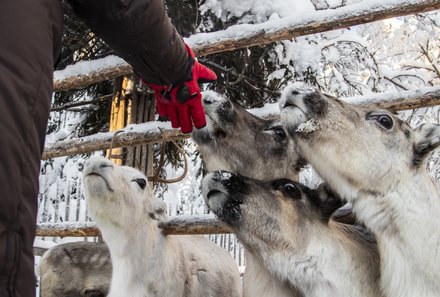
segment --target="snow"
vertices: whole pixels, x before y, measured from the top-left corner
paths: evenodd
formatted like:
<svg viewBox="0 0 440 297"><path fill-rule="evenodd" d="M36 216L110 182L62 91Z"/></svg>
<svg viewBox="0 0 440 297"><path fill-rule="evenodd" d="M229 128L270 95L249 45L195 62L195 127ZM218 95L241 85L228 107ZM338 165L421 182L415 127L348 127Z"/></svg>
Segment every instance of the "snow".
<svg viewBox="0 0 440 297"><path fill-rule="evenodd" d="M76 63L72 65L67 66L65 69L54 72L54 80L63 80L69 77L72 77L80 75L84 75L88 73L96 72L106 68L115 67L126 65L126 62L122 58L112 55L110 55L103 58L92 61L81 61Z"/></svg>
<svg viewBox="0 0 440 297"><path fill-rule="evenodd" d="M319 124L313 119L309 119L309 120L305 122L300 124L297 128L296 131L305 134L310 133L319 129Z"/></svg>
<svg viewBox="0 0 440 297"><path fill-rule="evenodd" d="M215 220L218 218L212 213L208 214L198 215L193 215L187 214L175 216L170 216L167 221L178 221L195 222L208 221Z"/></svg>
<svg viewBox="0 0 440 297"><path fill-rule="evenodd" d="M440 93L440 85L437 86L427 87L406 91L394 92L390 91L386 92L371 94L367 96L356 96L347 98L343 98L344 101L349 102L353 104L374 104L380 102L391 101L395 101L400 98L405 99L417 97L421 97L427 95L431 93Z"/></svg>
<svg viewBox="0 0 440 297"><path fill-rule="evenodd" d="M309 0L303 1L280 0L276 1L258 0L244 0L240 1L232 0L219 1L215 0L209 0L199 7L203 13L209 10L213 12L216 16L225 20L231 17L240 17L245 13L250 12L258 18L270 17L275 13L282 17L286 17L290 15L297 15L302 12L314 12L314 7Z"/></svg>
<svg viewBox="0 0 440 297"><path fill-rule="evenodd" d="M168 130L172 129L170 122L152 121L154 122L150 122L138 124L131 124L126 127L120 131L127 133L131 132L132 133L151 133L160 132L161 129ZM92 135L81 138L82 143L88 142L101 141L111 138L117 132L102 132ZM56 135L51 135L51 138L47 142L47 147L49 147L58 141L49 141L57 138L58 132L54 134Z"/></svg>
<svg viewBox="0 0 440 297"><path fill-rule="evenodd" d="M49 249L57 245L57 243L50 241L43 240L37 239L36 239L34 241L34 247L46 249Z"/></svg>
<svg viewBox="0 0 440 297"><path fill-rule="evenodd" d="M223 180L227 180L232 178L233 174L230 172L225 171L221 171L220 174L220 179Z"/></svg>
<svg viewBox="0 0 440 297"><path fill-rule="evenodd" d="M256 116L261 117L267 117L275 115L279 115L279 108L278 103L267 103L269 104L265 104L264 107L251 109L248 109L248 111Z"/></svg>

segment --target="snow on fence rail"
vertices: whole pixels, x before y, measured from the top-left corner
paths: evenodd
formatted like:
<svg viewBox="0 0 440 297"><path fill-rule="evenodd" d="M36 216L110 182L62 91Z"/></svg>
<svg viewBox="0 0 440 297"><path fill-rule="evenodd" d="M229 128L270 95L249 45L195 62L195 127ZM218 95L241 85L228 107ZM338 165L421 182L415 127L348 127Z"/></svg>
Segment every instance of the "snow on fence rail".
<svg viewBox="0 0 440 297"><path fill-rule="evenodd" d="M261 45L305 35L318 33L400 16L426 12L440 9L440 0L388 0L386 1L369 1L371 4L358 3L332 10L318 11L311 16L297 15L269 21L258 24L244 24L232 26L225 30L208 33L201 33L188 37L185 41L192 46L196 56L202 56L220 52L229 51L256 45ZM54 73L54 91L84 88L91 84L128 74L132 72L132 68L120 58L114 56L93 61L81 62Z"/></svg>
<svg viewBox="0 0 440 297"><path fill-rule="evenodd" d="M440 105L440 86L397 92L388 92L365 96L359 96L342 99L348 102L352 102L356 104L363 105L373 104L378 106L396 111L412 109L416 108ZM113 148L124 147L161 142L164 133L168 139L179 140L191 137L190 136L170 127L169 123L153 122L139 124L134 124L123 129L123 133L118 134L113 141ZM55 143L47 144L42 157L44 159L87 153L110 148L115 132L107 132L85 137L60 141ZM271 116L279 111L277 104L272 104L264 107L260 116Z"/></svg>
<svg viewBox="0 0 440 297"><path fill-rule="evenodd" d="M222 222L213 216L211 215L183 215L179 216L171 216L168 221L160 223L159 227L163 230L163 234L170 235L221 234L231 233L231 230ZM37 236L46 237L89 237L100 236L101 234L95 223L91 222L69 222L65 223L42 223L37 225Z"/></svg>

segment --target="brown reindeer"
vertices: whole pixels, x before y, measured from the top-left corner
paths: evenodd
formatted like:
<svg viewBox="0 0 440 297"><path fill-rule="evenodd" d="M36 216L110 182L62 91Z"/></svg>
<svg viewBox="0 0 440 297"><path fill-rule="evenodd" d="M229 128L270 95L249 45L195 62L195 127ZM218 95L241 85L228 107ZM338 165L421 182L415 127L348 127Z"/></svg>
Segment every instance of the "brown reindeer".
<svg viewBox="0 0 440 297"><path fill-rule="evenodd" d="M278 178L286 178L297 179L299 171L305 164L304 160L295 152L293 143L288 137L278 118L262 119L250 113L239 105L232 102L226 97L210 90L204 93L203 102L207 119L207 127L193 131L192 137L197 144L208 171L221 170L227 170L243 175L263 180ZM275 296L279 297L286 296L301 296L297 293L293 293L291 286L273 277L260 261L246 250L246 268L243 279L244 296ZM341 221L353 222L351 212L342 210L333 216Z"/></svg>
<svg viewBox="0 0 440 297"><path fill-rule="evenodd" d="M223 169L260 179L288 177L296 179L299 171L305 164L302 159L294 151L288 137L278 118L264 119L255 116L247 111L241 106L232 102L224 96L214 92L210 91L204 93L203 102L208 125L203 128L195 130L192 136L197 145L208 170L218 170Z"/></svg>
<svg viewBox="0 0 440 297"><path fill-rule="evenodd" d="M354 212L373 232L377 238L381 260L381 285L386 295L391 297L420 296L428 297L440 296L440 196L437 187L428 175L423 164L424 157L440 144L440 126L432 124L425 124L414 129L391 112L373 107L355 106L317 92L300 93L288 87L281 103L283 123L296 143L298 150L315 168L322 177L344 198L352 202Z"/></svg>
<svg viewBox="0 0 440 297"><path fill-rule="evenodd" d="M334 222L329 219L335 205L340 205L341 201L328 187L322 186L314 190L288 179L281 179L265 182L249 178L225 171L210 172L203 180L202 190L204 198L210 208L218 217L232 228L239 239L254 256L274 275L297 289L302 296L317 297L361 297L366 296L373 297L382 296L379 289L379 258L374 240L364 234L360 227Z"/></svg>
<svg viewBox="0 0 440 297"><path fill-rule="evenodd" d="M239 105L232 102L226 97L210 90L204 93L203 102L208 125L201 129L197 129L193 132L192 136L198 147L208 171L218 170L222 169L261 179L288 177L296 179L299 171L303 164L294 151L281 124L276 118L267 120L254 116ZM246 268L243 278L243 297L273 296L282 297L300 296L300 294L286 282L278 280L263 266L259 259L255 258L245 247Z"/></svg>

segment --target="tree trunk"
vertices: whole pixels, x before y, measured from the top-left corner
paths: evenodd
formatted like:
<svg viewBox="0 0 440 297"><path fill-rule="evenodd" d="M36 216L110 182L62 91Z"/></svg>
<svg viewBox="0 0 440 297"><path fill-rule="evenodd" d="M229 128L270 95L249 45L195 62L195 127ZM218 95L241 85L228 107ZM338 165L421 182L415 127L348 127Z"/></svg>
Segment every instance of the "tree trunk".
<svg viewBox="0 0 440 297"><path fill-rule="evenodd" d="M132 89L133 81L130 76L126 76L122 77L115 78L115 86L114 95L111 106L110 125L109 132L115 132L120 130L133 122L131 122L132 96ZM107 150L106 156L116 164L121 166L123 163L124 155L124 151L122 147L115 147Z"/></svg>
<svg viewBox="0 0 440 297"><path fill-rule="evenodd" d="M155 105L154 96L144 88L140 91L135 87L132 96L132 104L131 123L138 124L155 121ZM136 168L148 176L153 174L153 143L134 146L127 148L127 156L125 160L125 165ZM135 85L139 85L140 81L136 78Z"/></svg>

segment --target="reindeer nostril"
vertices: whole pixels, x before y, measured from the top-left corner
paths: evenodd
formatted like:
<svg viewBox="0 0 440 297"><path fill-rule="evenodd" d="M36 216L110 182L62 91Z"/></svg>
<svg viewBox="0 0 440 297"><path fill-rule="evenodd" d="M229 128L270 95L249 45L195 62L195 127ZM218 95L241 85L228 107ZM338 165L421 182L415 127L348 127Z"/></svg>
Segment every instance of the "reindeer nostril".
<svg viewBox="0 0 440 297"><path fill-rule="evenodd" d="M221 177L219 171L216 171L212 173L212 180L216 181L216 182L221 180Z"/></svg>
<svg viewBox="0 0 440 297"><path fill-rule="evenodd" d="M286 100L286 102L284 104L283 108L286 108L290 106L295 107L297 106L291 102L288 101L290 100Z"/></svg>
<svg viewBox="0 0 440 297"><path fill-rule="evenodd" d="M91 289L87 289L86 291L85 289L84 296L91 297L102 297L106 296L106 293L100 290L95 289L89 290Z"/></svg>
<svg viewBox="0 0 440 297"><path fill-rule="evenodd" d="M299 95L300 93L300 92L296 90L292 90L291 93L293 95Z"/></svg>
<svg viewBox="0 0 440 297"><path fill-rule="evenodd" d="M210 191L209 191L206 197L209 199L213 197L214 196L219 195L217 194L222 194L222 192L218 190L212 190Z"/></svg>
<svg viewBox="0 0 440 297"><path fill-rule="evenodd" d="M212 104L214 102L208 99L203 99L203 104L208 105Z"/></svg>
<svg viewBox="0 0 440 297"><path fill-rule="evenodd" d="M108 168L108 167L112 168L114 166L112 164L104 163L102 164L98 167L103 169L104 168Z"/></svg>

